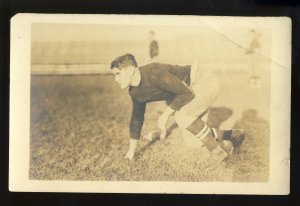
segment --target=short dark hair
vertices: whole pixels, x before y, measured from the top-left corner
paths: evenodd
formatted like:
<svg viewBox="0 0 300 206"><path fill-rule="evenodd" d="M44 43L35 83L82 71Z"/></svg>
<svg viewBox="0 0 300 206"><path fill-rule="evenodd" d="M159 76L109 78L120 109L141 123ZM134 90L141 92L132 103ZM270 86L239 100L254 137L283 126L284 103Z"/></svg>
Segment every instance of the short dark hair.
<svg viewBox="0 0 300 206"><path fill-rule="evenodd" d="M133 66L137 67L137 63L134 56L131 54L127 54L120 56L115 59L111 62L111 69L115 68L122 69L124 67L129 66Z"/></svg>

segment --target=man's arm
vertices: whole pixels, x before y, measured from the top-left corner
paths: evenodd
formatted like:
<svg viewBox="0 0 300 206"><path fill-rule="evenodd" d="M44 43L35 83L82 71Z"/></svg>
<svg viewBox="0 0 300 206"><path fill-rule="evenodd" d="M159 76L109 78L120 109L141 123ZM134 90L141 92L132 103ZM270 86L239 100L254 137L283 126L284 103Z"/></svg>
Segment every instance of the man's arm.
<svg viewBox="0 0 300 206"><path fill-rule="evenodd" d="M140 138L142 126L143 126L146 103L140 103L132 99L132 113L130 123L130 142L129 140L130 145L128 151L125 156L125 158L132 160L134 156L134 154L137 144L137 142Z"/></svg>
<svg viewBox="0 0 300 206"><path fill-rule="evenodd" d="M187 86L185 82L178 78L174 75L165 70L165 71L160 72L156 80L154 80L157 85L159 88L167 91L174 94L174 98L170 101L168 105L169 105L159 118L157 124L158 126L161 130L160 139L164 139L165 138L167 133L166 129L166 125L170 115L177 111L183 106L189 102L194 98L194 94L191 88Z"/></svg>
<svg viewBox="0 0 300 206"><path fill-rule="evenodd" d="M146 103L142 103L138 102L132 98L132 111L130 123L130 138L133 139L139 140L140 138L142 128L144 120L144 116L146 105Z"/></svg>
<svg viewBox="0 0 300 206"><path fill-rule="evenodd" d="M185 82L173 75L166 70L161 72L160 73L155 80L153 80L157 86L161 89L165 90L175 95L171 102L170 101L169 107L174 110L177 111L183 106L188 103L194 98L194 94L192 90Z"/></svg>

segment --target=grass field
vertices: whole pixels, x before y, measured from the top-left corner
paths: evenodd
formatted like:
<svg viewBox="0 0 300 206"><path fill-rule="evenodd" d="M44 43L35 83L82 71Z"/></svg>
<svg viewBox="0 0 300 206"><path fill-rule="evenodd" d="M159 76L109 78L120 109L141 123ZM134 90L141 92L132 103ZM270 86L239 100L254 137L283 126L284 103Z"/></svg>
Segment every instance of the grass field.
<svg viewBox="0 0 300 206"><path fill-rule="evenodd" d="M30 179L43 180L103 180L168 181L192 181L196 182L207 181L263 182L268 181L269 173L269 92L269 74L263 74L263 84L260 90L251 89L247 83L248 79L248 73L217 73L223 85L219 96L213 106L209 115L208 124L213 127L230 125L236 128L243 128L246 132L246 138L239 156L231 156L221 165L213 170L201 170L199 166L205 155L203 151L185 146L181 137L181 133L174 123L174 119L170 119L171 132L165 140L154 140L150 142L145 139L140 139L135 159L132 163L122 159L128 148L129 133L128 128L131 110L131 102L127 92L120 90L113 80L113 75L61 75L31 76L31 120L30 143ZM143 135L156 129L156 121L165 106L163 102L148 104L143 129Z"/></svg>

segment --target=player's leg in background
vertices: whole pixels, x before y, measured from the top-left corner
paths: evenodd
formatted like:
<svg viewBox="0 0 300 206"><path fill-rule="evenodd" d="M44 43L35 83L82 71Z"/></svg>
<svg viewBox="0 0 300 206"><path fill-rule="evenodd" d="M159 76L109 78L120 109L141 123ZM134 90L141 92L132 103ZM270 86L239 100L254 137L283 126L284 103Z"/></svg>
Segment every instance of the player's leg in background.
<svg viewBox="0 0 300 206"><path fill-rule="evenodd" d="M249 81L250 85L250 87L256 89L260 89L261 87L261 53L259 48L257 49L255 49L253 53L251 55L251 76Z"/></svg>

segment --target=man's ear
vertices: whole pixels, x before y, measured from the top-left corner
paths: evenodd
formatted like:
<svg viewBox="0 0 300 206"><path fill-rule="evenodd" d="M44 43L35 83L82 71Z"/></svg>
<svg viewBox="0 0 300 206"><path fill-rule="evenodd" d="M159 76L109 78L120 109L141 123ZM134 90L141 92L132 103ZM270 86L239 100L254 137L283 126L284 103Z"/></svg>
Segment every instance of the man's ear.
<svg viewBox="0 0 300 206"><path fill-rule="evenodd" d="M131 66L129 67L130 71L134 72L135 68L134 66Z"/></svg>

